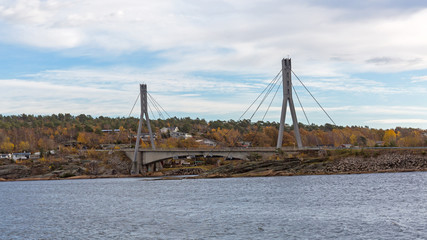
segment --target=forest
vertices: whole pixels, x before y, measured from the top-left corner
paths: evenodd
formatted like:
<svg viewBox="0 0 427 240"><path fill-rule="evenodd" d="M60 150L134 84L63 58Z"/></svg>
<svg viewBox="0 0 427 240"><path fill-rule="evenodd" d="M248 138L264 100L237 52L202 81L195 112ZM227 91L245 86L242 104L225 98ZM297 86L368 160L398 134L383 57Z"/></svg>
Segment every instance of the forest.
<svg viewBox="0 0 427 240"><path fill-rule="evenodd" d="M135 142L139 119L134 117L93 117L89 115L82 114L75 116L60 113L51 115L12 115L6 116L0 115L0 153L24 152L42 152L50 150L67 149L100 149L104 145L114 145L117 150L121 146L131 146ZM248 120L235 121L231 120L225 121L221 120L209 121L202 119L181 118L173 117L174 118L151 120L151 126L156 135L156 146L162 148L191 148L206 147L198 139L208 139L223 147L241 147L245 142L254 147L275 147L277 141L279 122L252 122ZM352 146L367 147L383 146L388 147L412 147L427 146L427 130L397 127L393 129L376 129L365 126L337 126L329 124L321 125L306 125L299 123L303 146L319 146L338 147L344 144L351 144ZM160 129L166 127L178 127L180 132L192 134L193 138L174 138L167 134L161 133ZM286 125L283 137L283 146L295 146L296 142L293 133L293 126ZM150 147L149 141L141 141L142 147ZM142 132L148 132L147 128L143 127Z"/></svg>

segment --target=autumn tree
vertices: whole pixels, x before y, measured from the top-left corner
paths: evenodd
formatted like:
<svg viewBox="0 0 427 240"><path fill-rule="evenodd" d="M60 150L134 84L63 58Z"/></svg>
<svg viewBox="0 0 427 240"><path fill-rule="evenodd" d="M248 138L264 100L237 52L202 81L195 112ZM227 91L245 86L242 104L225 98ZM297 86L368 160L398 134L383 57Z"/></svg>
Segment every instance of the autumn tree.
<svg viewBox="0 0 427 240"><path fill-rule="evenodd" d="M383 139L385 146L396 146L396 134L394 130L392 129L388 129L390 130L386 130L384 133Z"/></svg>
<svg viewBox="0 0 427 240"><path fill-rule="evenodd" d="M231 129L224 129L218 128L216 129L212 129L207 135L208 137L215 140L228 146L236 146L238 140L241 139L241 135L240 134L237 130Z"/></svg>
<svg viewBox="0 0 427 240"><path fill-rule="evenodd" d="M196 148L200 145L194 140L196 139L190 138L186 139L178 139L177 146L179 148Z"/></svg>
<svg viewBox="0 0 427 240"><path fill-rule="evenodd" d="M251 132L244 135L243 140L250 142L252 147L271 147L271 144L272 142L269 136L268 136L263 132Z"/></svg>
<svg viewBox="0 0 427 240"><path fill-rule="evenodd" d="M17 150L20 151L30 151L30 146L29 142L25 141L21 141L18 146Z"/></svg>
<svg viewBox="0 0 427 240"><path fill-rule="evenodd" d="M423 137L420 131L414 130L407 135L407 136L399 138L398 141L398 145L402 147L412 147L423 146L424 140L423 142Z"/></svg>
<svg viewBox="0 0 427 240"><path fill-rule="evenodd" d="M0 143L0 148L1 152L6 153L11 153L14 149L15 145L14 144L10 142L10 138L8 137L6 137L3 142Z"/></svg>

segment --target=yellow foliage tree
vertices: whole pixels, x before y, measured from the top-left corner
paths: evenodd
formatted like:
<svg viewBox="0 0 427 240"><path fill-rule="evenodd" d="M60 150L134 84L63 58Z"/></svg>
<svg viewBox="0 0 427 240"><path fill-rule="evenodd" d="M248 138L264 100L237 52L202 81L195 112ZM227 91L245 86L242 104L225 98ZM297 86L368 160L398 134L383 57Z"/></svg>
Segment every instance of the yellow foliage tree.
<svg viewBox="0 0 427 240"><path fill-rule="evenodd" d="M391 146L396 145L396 136L397 136L394 130L392 129L388 129L390 130L386 130L384 134L383 140L386 146Z"/></svg>
<svg viewBox="0 0 427 240"><path fill-rule="evenodd" d="M21 141L18 146L18 150L22 151L26 151L30 150L30 146L29 142L25 141Z"/></svg>
<svg viewBox="0 0 427 240"><path fill-rule="evenodd" d="M150 146L151 145L143 141L140 141L140 147L143 148L149 148Z"/></svg>
<svg viewBox="0 0 427 240"><path fill-rule="evenodd" d="M89 143L89 139L86 133L84 132L82 132L78 134L77 141L79 143L87 145Z"/></svg>
<svg viewBox="0 0 427 240"><path fill-rule="evenodd" d="M335 148L336 147L340 146L342 144L346 143L345 141L345 137L343 133L340 129L333 129L332 131L332 135Z"/></svg>
<svg viewBox="0 0 427 240"><path fill-rule="evenodd" d="M188 138L190 139L179 139L177 143L178 144L178 148L196 148L198 147L198 143L192 138Z"/></svg>
<svg viewBox="0 0 427 240"><path fill-rule="evenodd" d="M416 130L413 130L408 136L404 137L403 137L398 140L399 146L406 147L416 147L423 146L423 138L420 132Z"/></svg>
<svg viewBox="0 0 427 240"><path fill-rule="evenodd" d="M276 146L277 142L278 134L278 129L274 127L270 126L268 126L263 129L263 133L269 138L269 145L272 146Z"/></svg>
<svg viewBox="0 0 427 240"><path fill-rule="evenodd" d="M358 142L357 141L358 137L354 134L353 133L350 137L350 143L353 145L357 145Z"/></svg>
<svg viewBox="0 0 427 240"><path fill-rule="evenodd" d="M217 129L213 129L207 134L209 138L213 139L217 141L225 144L229 146L235 146L237 142L240 138L240 134L237 130L231 129L223 129L219 128Z"/></svg>
<svg viewBox="0 0 427 240"><path fill-rule="evenodd" d="M15 146L14 144L10 142L10 138L9 137L5 137L7 138L1 143L0 148L2 152L8 153L12 152Z"/></svg>

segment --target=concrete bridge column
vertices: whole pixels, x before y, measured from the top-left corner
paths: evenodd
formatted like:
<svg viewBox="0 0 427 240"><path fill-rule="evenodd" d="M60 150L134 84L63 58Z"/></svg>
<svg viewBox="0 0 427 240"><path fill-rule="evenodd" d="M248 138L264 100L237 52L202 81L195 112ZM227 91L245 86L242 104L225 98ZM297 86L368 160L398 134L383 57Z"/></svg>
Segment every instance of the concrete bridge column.
<svg viewBox="0 0 427 240"><path fill-rule="evenodd" d="M147 169L147 172L153 172L154 170L154 163L150 163L145 165Z"/></svg>
<svg viewBox="0 0 427 240"><path fill-rule="evenodd" d="M159 170L163 169L163 162L161 161L157 162L155 162L155 171L161 171Z"/></svg>
<svg viewBox="0 0 427 240"><path fill-rule="evenodd" d="M142 163L141 160L141 152L137 152L136 157L136 162L133 158L132 161L131 174L140 174L141 172Z"/></svg>

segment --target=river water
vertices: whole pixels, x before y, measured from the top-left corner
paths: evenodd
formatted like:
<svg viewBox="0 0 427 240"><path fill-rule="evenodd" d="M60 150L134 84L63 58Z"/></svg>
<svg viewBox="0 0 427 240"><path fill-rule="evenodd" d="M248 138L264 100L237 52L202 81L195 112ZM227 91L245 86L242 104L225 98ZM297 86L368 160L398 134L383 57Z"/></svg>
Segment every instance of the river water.
<svg viewBox="0 0 427 240"><path fill-rule="evenodd" d="M403 173L278 177L254 178L202 179L148 181L136 178L46 181L9 182L0 182L0 239L329 239L427 239L427 172Z"/></svg>

